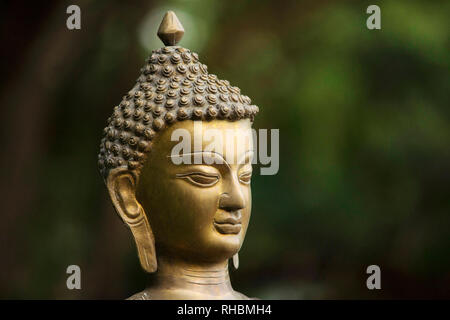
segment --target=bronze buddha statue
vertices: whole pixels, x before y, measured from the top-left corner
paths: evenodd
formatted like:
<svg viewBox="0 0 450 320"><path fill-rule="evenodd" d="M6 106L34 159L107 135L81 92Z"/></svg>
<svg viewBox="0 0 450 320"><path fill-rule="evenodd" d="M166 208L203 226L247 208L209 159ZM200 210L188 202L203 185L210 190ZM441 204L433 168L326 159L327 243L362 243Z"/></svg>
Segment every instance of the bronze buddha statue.
<svg viewBox="0 0 450 320"><path fill-rule="evenodd" d="M233 290L228 273L228 262L231 257L236 268L238 264L238 253L243 242L249 221L251 208L252 138L247 135L258 109L248 97L240 94L240 89L208 73L206 65L200 62L197 54L176 45L184 33L182 26L173 12L169 11L165 15L157 34L166 46L153 51L132 90L126 95L108 120L101 143L98 164L116 212L131 230L136 244L141 265L146 272L154 273L154 284L129 299L248 299L244 295ZM201 142L184 148L181 156L188 159L200 155L201 162L179 162L173 160L173 151L178 142L173 138L177 130L182 130ZM234 133L223 137L221 144L226 147L223 154L210 149L205 135L211 130Z"/></svg>

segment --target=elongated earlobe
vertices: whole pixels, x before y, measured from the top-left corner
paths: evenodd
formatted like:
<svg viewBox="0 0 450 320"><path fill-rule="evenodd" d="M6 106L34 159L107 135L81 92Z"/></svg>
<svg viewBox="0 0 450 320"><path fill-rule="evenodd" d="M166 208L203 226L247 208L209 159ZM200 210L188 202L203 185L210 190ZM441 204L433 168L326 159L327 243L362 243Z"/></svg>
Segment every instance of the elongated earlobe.
<svg viewBox="0 0 450 320"><path fill-rule="evenodd" d="M131 229L136 245L141 265L144 270L150 273L157 271L157 264L154 239L153 233L144 210L137 200L135 195L136 185L136 177L134 173L124 168L116 168L110 171L106 182L109 194L115 209L118 214L127 226Z"/></svg>

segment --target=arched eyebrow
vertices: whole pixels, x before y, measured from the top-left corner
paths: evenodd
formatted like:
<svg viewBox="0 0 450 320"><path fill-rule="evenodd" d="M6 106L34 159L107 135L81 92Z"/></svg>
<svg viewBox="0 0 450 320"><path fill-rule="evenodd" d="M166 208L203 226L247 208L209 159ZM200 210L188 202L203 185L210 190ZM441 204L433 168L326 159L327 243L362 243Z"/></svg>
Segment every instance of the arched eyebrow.
<svg viewBox="0 0 450 320"><path fill-rule="evenodd" d="M202 158L203 160L205 156L210 156L211 162L211 164L224 164L230 169L231 169L230 165L225 159L223 155L217 152L213 151L196 151L198 152L186 153L179 155L171 155L167 156L168 158L179 157L192 156L202 154ZM253 157L254 152L252 151L254 150L249 150L244 153L240 159L239 159L237 164L243 164L245 163L245 159L249 157ZM219 163L215 162L213 158L214 156L218 156L220 159L222 163Z"/></svg>
<svg viewBox="0 0 450 320"><path fill-rule="evenodd" d="M223 155L214 151L196 151L198 152L186 153L179 155L171 155L167 156L168 158L179 157L192 156L200 154L202 154L202 159L204 159L204 156L211 156L211 164L222 164L220 163L216 163L212 157L211 155L216 155L219 157L223 164L224 164L230 169L231 169L230 165L228 163L224 158Z"/></svg>

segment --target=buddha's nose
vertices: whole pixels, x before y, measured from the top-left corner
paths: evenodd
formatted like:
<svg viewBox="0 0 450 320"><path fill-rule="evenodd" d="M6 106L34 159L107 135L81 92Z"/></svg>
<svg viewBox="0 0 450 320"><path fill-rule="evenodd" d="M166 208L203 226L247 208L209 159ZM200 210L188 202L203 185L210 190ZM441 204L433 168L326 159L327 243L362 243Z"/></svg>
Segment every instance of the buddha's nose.
<svg viewBox="0 0 450 320"><path fill-rule="evenodd" d="M245 207L245 200L243 192L242 192L240 184L236 177L231 180L233 181L229 181L228 185L225 191L221 195L219 203L219 207L224 210L229 211L234 211L242 209Z"/></svg>

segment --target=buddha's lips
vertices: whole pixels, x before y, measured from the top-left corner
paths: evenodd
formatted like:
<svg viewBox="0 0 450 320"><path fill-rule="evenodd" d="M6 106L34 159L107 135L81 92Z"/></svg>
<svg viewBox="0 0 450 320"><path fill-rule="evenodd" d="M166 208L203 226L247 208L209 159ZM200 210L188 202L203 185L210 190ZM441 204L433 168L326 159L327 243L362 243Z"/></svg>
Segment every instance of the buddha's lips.
<svg viewBox="0 0 450 320"><path fill-rule="evenodd" d="M216 229L219 233L226 234L238 234L242 228L241 219L230 216L229 216L219 220L218 219L214 219L214 225Z"/></svg>
<svg viewBox="0 0 450 320"><path fill-rule="evenodd" d="M232 224L226 223L222 224L214 222L214 225L216 229L219 233L226 234L238 234L240 231L242 227L243 226L239 223L240 224Z"/></svg>
<svg viewBox="0 0 450 320"><path fill-rule="evenodd" d="M220 224L230 224L234 225L237 224L241 224L241 219L233 217L230 216L223 219L214 219L214 222Z"/></svg>

